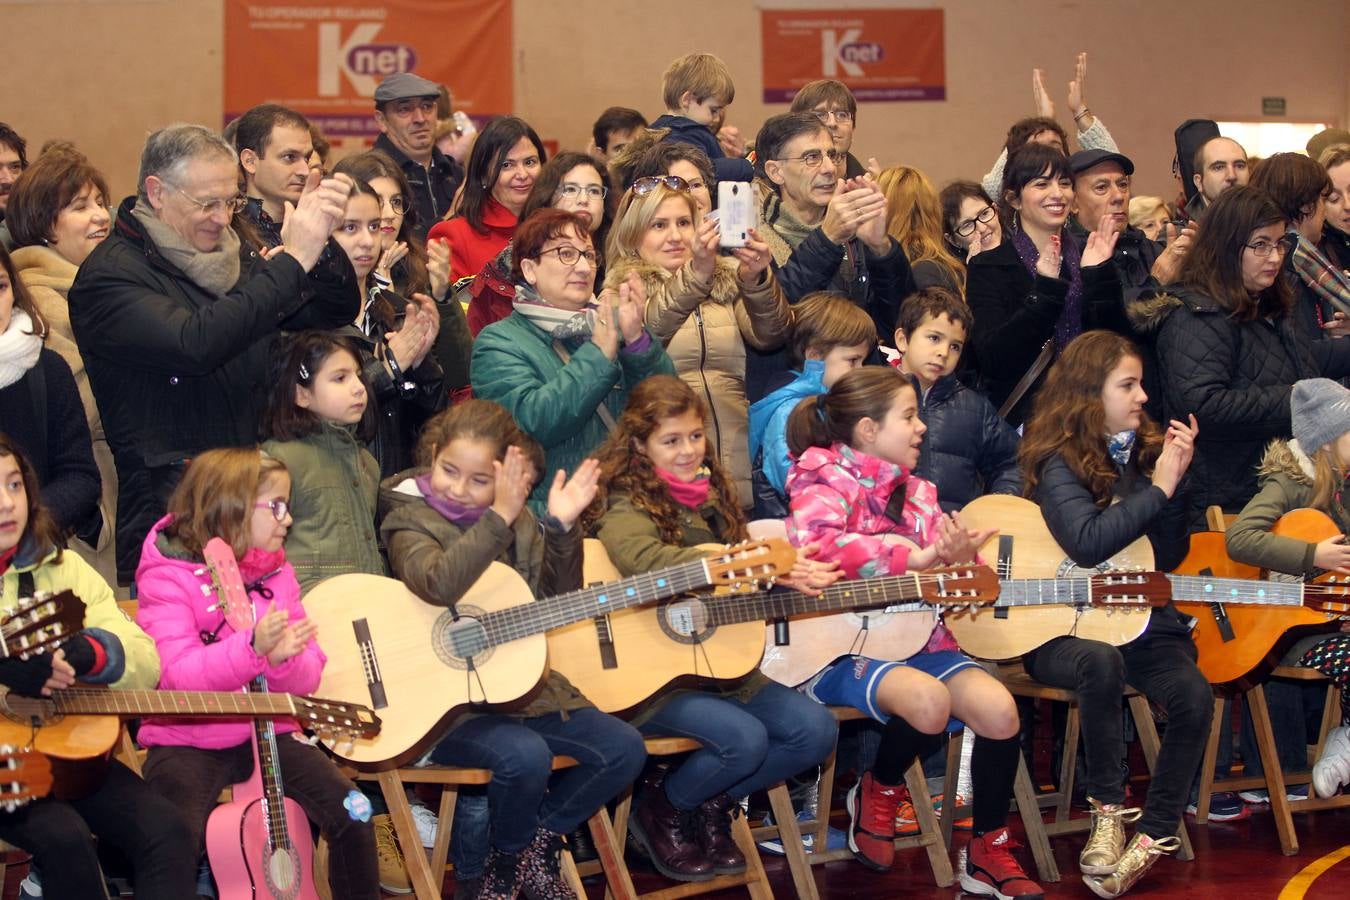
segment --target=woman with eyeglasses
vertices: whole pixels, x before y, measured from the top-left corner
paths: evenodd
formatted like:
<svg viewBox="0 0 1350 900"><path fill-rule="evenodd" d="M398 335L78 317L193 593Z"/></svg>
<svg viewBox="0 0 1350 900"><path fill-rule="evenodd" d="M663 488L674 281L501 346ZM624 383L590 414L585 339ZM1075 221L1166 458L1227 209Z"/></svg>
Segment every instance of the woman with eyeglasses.
<svg viewBox="0 0 1350 900"><path fill-rule="evenodd" d="M546 472L572 471L612 430L632 388L652 374L676 374L666 351L644 326L643 315L648 296L636 272L597 298L592 291L599 257L593 245L587 220L575 213L549 208L536 211L516 231L512 267L516 293L512 315L483 329L474 342L471 370L475 396L504 405L523 430L543 446ZM530 497L531 510L544 514L551 478L541 478Z"/></svg>
<svg viewBox="0 0 1350 900"><path fill-rule="evenodd" d="M921 170L907 166L894 166L881 172L877 182L887 200L886 230L897 242L908 258L917 288L939 287L963 296L966 277L965 268L944 242L942 232L942 215L939 197L932 183Z"/></svg>
<svg viewBox="0 0 1350 900"><path fill-rule="evenodd" d="M448 241L450 251L450 281L476 274L510 242L547 155L541 140L530 125L515 115L492 119L480 133L470 153L462 188L446 219L432 227L427 236L428 246L439 240Z"/></svg>
<svg viewBox="0 0 1350 900"><path fill-rule="evenodd" d="M372 276L376 284L405 296L418 292L429 292L431 288L426 247L416 235L417 213L405 172L382 151L372 150L346 157L336 164L334 171L368 183L379 195L381 203L380 256Z"/></svg>
<svg viewBox="0 0 1350 900"><path fill-rule="evenodd" d="M1238 185L1225 191L1208 209L1192 247L1183 261L1177 293L1141 299L1130 306L1131 321L1152 336L1161 374L1165 411L1193 411L1203 430L1196 442L1190 520L1193 528L1200 528L1206 507L1217 504L1230 513L1238 513L1257 491L1257 468L1268 440L1291 437L1290 394L1295 381L1320 376L1336 379L1350 374L1350 340L1311 340L1295 320L1290 282L1280 274L1290 246L1287 215L1265 190Z"/></svg>
<svg viewBox="0 0 1350 900"><path fill-rule="evenodd" d="M652 334L665 345L681 378L699 395L708 411L709 438L734 483L739 504L747 509L752 503L748 441L748 402L745 389L746 345L765 351L780 347L791 323L789 306L770 268L771 253L756 234L728 257L719 256L720 220L701 216L686 181L674 175L638 178L621 200L609 246L608 287L615 288L636 274L646 289L645 321Z"/></svg>
<svg viewBox="0 0 1350 900"><path fill-rule="evenodd" d="M606 202L610 186L609 175L591 155L565 150L543 166L521 211L522 221L538 209L550 207L575 213L586 220L594 247L603 247L609 228L611 208ZM512 274L513 247L509 242L472 280L457 289L455 298L467 306L467 319L470 332L476 336L485 326L510 316L515 295L515 285ZM597 283L602 283L602 265L597 263Z"/></svg>
<svg viewBox="0 0 1350 900"><path fill-rule="evenodd" d="M956 256L967 265L976 254L998 247L1002 240L1002 229L995 203L977 182L957 179L944 186L938 196L942 212L943 237Z"/></svg>
<svg viewBox="0 0 1350 900"><path fill-rule="evenodd" d="M975 365L991 398L1011 425L1021 424L1052 360L1080 333L1101 328L1127 335L1132 332L1124 316L1122 288L1112 255L1118 236L1108 216L1094 227L1081 251L1066 227L1073 198L1068 158L1056 148L1032 142L1013 154L1006 167L998 217L1006 230L1003 241L993 249L981 252L970 261L965 295L975 320L970 336Z"/></svg>

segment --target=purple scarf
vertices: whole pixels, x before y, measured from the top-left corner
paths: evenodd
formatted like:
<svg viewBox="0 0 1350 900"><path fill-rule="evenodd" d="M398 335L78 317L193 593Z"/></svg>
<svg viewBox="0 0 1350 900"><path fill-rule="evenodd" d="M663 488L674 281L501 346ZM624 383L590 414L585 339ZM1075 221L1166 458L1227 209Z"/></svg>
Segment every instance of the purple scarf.
<svg viewBox="0 0 1350 900"><path fill-rule="evenodd" d="M460 527L468 528L477 523L485 511L487 507L469 507L436 495L432 492L430 474L425 473L414 478L426 504L447 519Z"/></svg>
<svg viewBox="0 0 1350 900"><path fill-rule="evenodd" d="M1075 242L1066 230L1061 229L1061 251L1062 255L1061 274L1067 269L1069 277L1069 288L1062 311L1055 325L1054 338L1057 352L1062 352L1070 341L1083 332L1082 313L1082 298L1083 292L1079 251ZM1019 228L1013 232L1013 244L1021 260L1034 281L1037 275L1036 266L1039 259L1039 252L1026 232Z"/></svg>

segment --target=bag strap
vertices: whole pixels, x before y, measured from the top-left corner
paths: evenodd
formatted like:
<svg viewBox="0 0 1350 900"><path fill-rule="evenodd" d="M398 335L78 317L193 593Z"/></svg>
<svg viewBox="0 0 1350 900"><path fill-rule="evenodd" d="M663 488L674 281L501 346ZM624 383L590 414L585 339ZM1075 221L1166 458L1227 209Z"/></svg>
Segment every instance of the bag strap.
<svg viewBox="0 0 1350 900"><path fill-rule="evenodd" d="M1052 338L1045 341L1039 354L1016 384L1006 400L998 409L999 418L1005 418L1017 405L1040 376L1049 366L1055 355L1054 339Z"/></svg>
<svg viewBox="0 0 1350 900"><path fill-rule="evenodd" d="M616 419L603 401L596 408L595 413L600 417L608 432L612 433L617 430L618 426ZM569 353L560 341L552 340L552 347L555 353L565 365L569 363L571 358Z"/></svg>

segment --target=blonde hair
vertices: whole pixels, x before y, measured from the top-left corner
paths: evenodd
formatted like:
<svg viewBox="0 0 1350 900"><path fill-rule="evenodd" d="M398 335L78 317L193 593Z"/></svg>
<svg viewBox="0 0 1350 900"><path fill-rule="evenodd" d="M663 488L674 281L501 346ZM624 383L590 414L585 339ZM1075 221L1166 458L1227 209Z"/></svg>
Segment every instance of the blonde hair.
<svg viewBox="0 0 1350 900"><path fill-rule="evenodd" d="M1140 196L1131 198L1128 205L1128 224L1137 228L1141 227L1141 223L1153 216L1160 207L1166 214L1167 206L1161 198L1153 196Z"/></svg>
<svg viewBox="0 0 1350 900"><path fill-rule="evenodd" d="M1328 443L1309 455L1313 468L1313 476L1312 493L1307 506L1329 512L1336 492L1341 486L1344 480L1344 465L1337 457L1334 445Z"/></svg>
<svg viewBox="0 0 1350 900"><path fill-rule="evenodd" d="M687 203L692 220L698 221L697 206L690 191L677 191L661 185L645 194L640 195L630 189L625 193L617 209L606 249L606 257L612 261L622 257L637 257L643 237L663 202L672 198L682 199Z"/></svg>
<svg viewBox="0 0 1350 900"><path fill-rule="evenodd" d="M909 166L894 166L883 171L877 181L887 200L887 233L897 241L912 266L923 261L932 261L947 273L960 292L964 293L966 280L965 268L943 242L943 219L941 206L935 187L922 171Z"/></svg>
<svg viewBox="0 0 1350 900"><path fill-rule="evenodd" d="M710 98L722 100L726 105L734 101L735 86L729 69L721 59L709 53L692 53L675 59L663 74L662 79L663 101L668 109L674 110L680 108L680 98L686 92L690 92L697 102L701 103Z"/></svg>
<svg viewBox="0 0 1350 900"><path fill-rule="evenodd" d="M200 557L206 542L219 536L229 544L237 558L242 558L250 546L249 522L259 490L276 476L287 471L283 462L255 448L220 448L203 452L191 461L168 503L168 511L174 518L164 533L179 540L190 553Z"/></svg>

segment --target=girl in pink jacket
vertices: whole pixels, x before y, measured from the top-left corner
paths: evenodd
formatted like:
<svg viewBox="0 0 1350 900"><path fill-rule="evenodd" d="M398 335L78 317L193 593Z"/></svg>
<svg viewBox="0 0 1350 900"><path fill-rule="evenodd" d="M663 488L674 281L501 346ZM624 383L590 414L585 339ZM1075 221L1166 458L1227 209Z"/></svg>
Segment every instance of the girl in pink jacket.
<svg viewBox="0 0 1350 900"><path fill-rule="evenodd" d="M970 561L991 533L965 530L955 515L942 513L934 484L911 475L926 428L918 416L918 397L910 381L890 367L868 366L844 373L825 394L803 399L789 417L787 435L795 461L785 481L790 500L789 537L797 547L816 542L822 547L817 558L838 561L846 579L865 578ZM1020 749L1018 712L1007 689L962 652L940 621L924 649L907 660L882 661L860 656L841 657L806 683L805 691L823 704L853 706L885 724L876 762L848 794L849 844L859 862L882 871L893 863L896 809L908 798L902 775L912 762L937 750L942 732L968 725L977 735L972 759L974 833L960 880L966 892L1001 898L1041 898L1041 888L1027 877L1012 854L1006 821Z"/></svg>
<svg viewBox="0 0 1350 900"><path fill-rule="evenodd" d="M172 690L234 691L263 674L271 691L305 694L317 688L326 659L314 639L317 627L306 618L295 573L285 558L284 541L289 525L290 476L281 462L254 449L218 449L193 459L168 504L169 513L155 525L145 540L136 579L139 596L138 623L154 639L161 659L160 688ZM148 718L137 738L149 750L144 769L146 781L182 808L192 830L193 846L200 850L207 819L223 787L246 780L253 770L252 720L239 718L197 719ZM278 756L286 796L296 800L327 838L331 848L329 878L334 897L377 899L379 892L374 836L364 799L323 752L303 739L294 720L277 720ZM246 631L232 629L218 608L202 553L205 543L216 536L231 544L256 615L256 626Z"/></svg>

